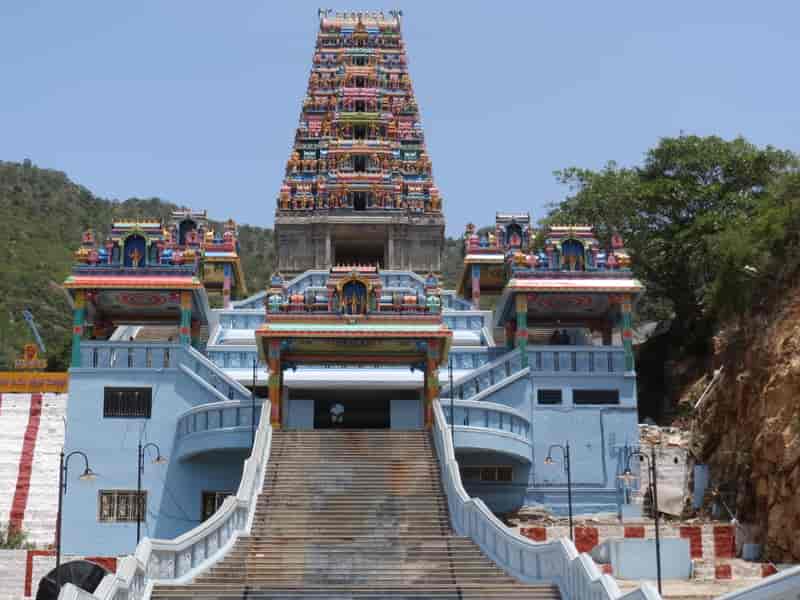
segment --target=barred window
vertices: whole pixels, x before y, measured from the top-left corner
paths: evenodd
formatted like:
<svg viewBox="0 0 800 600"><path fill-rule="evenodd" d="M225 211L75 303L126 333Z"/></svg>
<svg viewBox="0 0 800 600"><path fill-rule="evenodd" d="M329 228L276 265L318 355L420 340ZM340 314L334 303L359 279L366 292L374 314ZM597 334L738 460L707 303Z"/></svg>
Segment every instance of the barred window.
<svg viewBox="0 0 800 600"><path fill-rule="evenodd" d="M137 491L125 490L100 490L98 502L98 518L100 522L135 522L137 519L137 512L136 501ZM143 521L146 515L147 499L147 491L141 491L139 497L139 509Z"/></svg>
<svg viewBox="0 0 800 600"><path fill-rule="evenodd" d="M106 387L104 390L104 418L150 418L152 406L152 389L148 387L137 388L127 387Z"/></svg>
<svg viewBox="0 0 800 600"><path fill-rule="evenodd" d="M537 403L543 405L554 405L562 403L562 389L539 389L537 392Z"/></svg>
<svg viewBox="0 0 800 600"><path fill-rule="evenodd" d="M614 404L619 404L619 390L585 390L573 389L573 403L577 405Z"/></svg>
<svg viewBox="0 0 800 600"><path fill-rule="evenodd" d="M220 507L226 498L234 494L233 492L227 491L202 491L202 520L204 521L211 517Z"/></svg>
<svg viewBox="0 0 800 600"><path fill-rule="evenodd" d="M511 482L513 479L513 468L510 466L483 466L481 467L467 466L460 468L461 477L463 482Z"/></svg>

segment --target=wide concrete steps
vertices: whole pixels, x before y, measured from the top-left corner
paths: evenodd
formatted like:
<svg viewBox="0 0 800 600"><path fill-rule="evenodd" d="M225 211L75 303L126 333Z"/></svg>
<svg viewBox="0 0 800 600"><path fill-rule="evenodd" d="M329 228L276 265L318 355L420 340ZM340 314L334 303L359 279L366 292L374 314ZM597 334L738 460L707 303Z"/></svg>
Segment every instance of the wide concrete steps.
<svg viewBox="0 0 800 600"><path fill-rule="evenodd" d="M501 599L525 598L548 600L560 598L554 585L522 585L491 562L470 539L455 536L450 527L448 509L433 448L426 432L370 431L334 431L274 432L271 455L250 536L242 537L222 560L189 585L156 587L152 599L199 600L389 599Z"/></svg>
<svg viewBox="0 0 800 600"><path fill-rule="evenodd" d="M195 599L200 600L379 600L469 600L504 599L552 600L560 598L557 587L549 585L530 585L522 587L518 585L501 585L489 587L484 584L443 585L437 586L428 584L418 585L406 583L399 585L387 585L377 589L371 586L304 585L296 588L271 586L267 589L254 585L225 586L224 589L216 588L199 589L184 587L166 588L154 590L152 598L183 600Z"/></svg>

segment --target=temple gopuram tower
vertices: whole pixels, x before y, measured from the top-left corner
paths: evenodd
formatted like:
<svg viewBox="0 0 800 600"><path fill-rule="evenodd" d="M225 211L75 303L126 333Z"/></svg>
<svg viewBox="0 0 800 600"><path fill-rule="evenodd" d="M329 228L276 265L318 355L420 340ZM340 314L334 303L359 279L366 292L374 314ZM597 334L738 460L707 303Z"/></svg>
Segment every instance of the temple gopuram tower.
<svg viewBox="0 0 800 600"><path fill-rule="evenodd" d="M327 269L333 265L373 265L385 270L411 270L421 273L440 272L444 238L442 200L432 178L431 162L426 152L418 108L407 67L407 59L400 31L400 12L347 12L320 11L320 24L307 91L285 177L278 196L275 223L275 239L279 272L291 276L310 269Z"/></svg>

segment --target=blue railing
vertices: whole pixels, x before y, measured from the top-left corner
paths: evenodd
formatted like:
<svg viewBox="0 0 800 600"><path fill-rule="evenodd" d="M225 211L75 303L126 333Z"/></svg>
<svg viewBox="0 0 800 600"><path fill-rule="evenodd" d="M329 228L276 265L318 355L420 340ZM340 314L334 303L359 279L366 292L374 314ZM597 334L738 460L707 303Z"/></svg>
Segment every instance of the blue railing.
<svg viewBox="0 0 800 600"><path fill-rule="evenodd" d="M172 369L177 368L184 347L179 344L163 343L109 342L82 341L81 346L81 368L94 369Z"/></svg>
<svg viewBox="0 0 800 600"><path fill-rule="evenodd" d="M461 399L468 399L488 389L522 370L522 358L519 350L515 350L505 354L493 362L488 363L457 379L453 383L455 397ZM447 384L442 387L441 397L449 397L451 387Z"/></svg>
<svg viewBox="0 0 800 600"><path fill-rule="evenodd" d="M454 291L450 290L442 291L442 305L445 309L458 311L467 310L474 310L474 307L471 302L458 297Z"/></svg>
<svg viewBox="0 0 800 600"><path fill-rule="evenodd" d="M241 400L250 401L250 391L230 377L217 365L192 347L178 344L133 342L96 342L88 341L81 344L81 369L181 369L203 386L209 389L220 400Z"/></svg>
<svg viewBox="0 0 800 600"><path fill-rule="evenodd" d="M253 330L257 329L263 325L265 321L265 311L256 309L245 311L240 309L235 311L222 311L219 315L219 326L223 329L234 329Z"/></svg>
<svg viewBox="0 0 800 600"><path fill-rule="evenodd" d="M250 402L251 395L250 391L225 373L210 360L192 347L186 347L181 365L187 372L191 373L193 377L198 378L205 383L208 387L212 388L226 399Z"/></svg>
<svg viewBox="0 0 800 600"><path fill-rule="evenodd" d="M252 368L253 360L258 358L256 347L243 345L231 345L229 346L215 346L207 350L208 359L221 369L237 369ZM452 348L450 355L453 359L453 365L455 370L472 370L481 367L489 362L493 354L487 347ZM399 367L386 367L390 368L401 368Z"/></svg>
<svg viewBox="0 0 800 600"><path fill-rule="evenodd" d="M461 315L443 314L443 321L446 326L453 330L462 330L479 331L486 326L487 315L478 313L477 314L467 315Z"/></svg>

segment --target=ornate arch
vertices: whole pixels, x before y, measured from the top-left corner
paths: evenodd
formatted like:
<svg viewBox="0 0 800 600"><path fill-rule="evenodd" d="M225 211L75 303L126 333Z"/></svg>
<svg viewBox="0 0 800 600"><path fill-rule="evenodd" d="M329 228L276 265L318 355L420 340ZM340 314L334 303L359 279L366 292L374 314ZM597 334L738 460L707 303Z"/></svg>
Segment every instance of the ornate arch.
<svg viewBox="0 0 800 600"><path fill-rule="evenodd" d="M365 314L369 307L370 297L373 291L373 286L370 280L354 272L354 273L338 282L336 286L336 294L338 297L338 302L341 307L343 312L347 314Z"/></svg>

